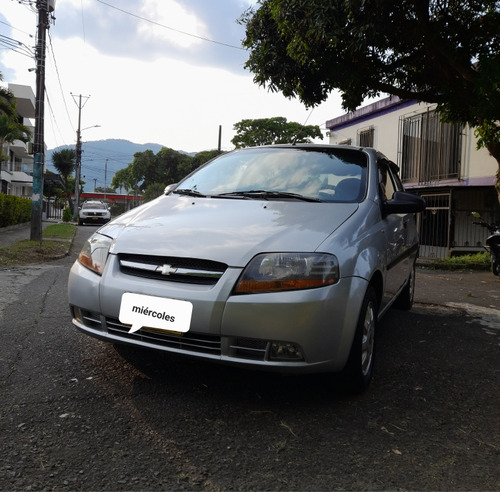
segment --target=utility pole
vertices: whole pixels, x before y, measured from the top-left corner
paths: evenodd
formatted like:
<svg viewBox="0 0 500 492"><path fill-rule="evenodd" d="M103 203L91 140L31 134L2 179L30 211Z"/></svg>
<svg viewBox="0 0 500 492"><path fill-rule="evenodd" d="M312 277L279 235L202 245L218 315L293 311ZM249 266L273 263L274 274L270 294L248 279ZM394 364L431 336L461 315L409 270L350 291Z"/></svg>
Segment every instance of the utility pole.
<svg viewBox="0 0 500 492"><path fill-rule="evenodd" d="M106 201L106 190L107 172L107 167L108 159L105 159L105 164L104 181L104 201Z"/></svg>
<svg viewBox="0 0 500 492"><path fill-rule="evenodd" d="M36 83L35 116L35 130L33 143L34 151L33 176L33 182L31 212L31 223L30 240L42 242L42 220L43 198L43 175L45 155L44 130L44 109L45 87L45 64L46 42L46 32L49 27L49 19L54 9L55 1L45 0L37 0L36 4L38 12L38 16L36 54Z"/></svg>
<svg viewBox="0 0 500 492"><path fill-rule="evenodd" d="M79 108L78 115L77 140L76 145L75 172L75 187L74 198L75 196L74 207L73 220L77 220L78 216L79 198L80 181L81 165L81 122L82 96L80 93L79 97L78 110Z"/></svg>
<svg viewBox="0 0 500 492"><path fill-rule="evenodd" d="M74 206L74 221L78 216L79 199L80 191L81 164L82 147L81 138L81 121L82 99L81 93L78 97L78 119L77 138L75 156L75 188L74 195L75 199ZM86 103L90 96L86 96ZM72 94L73 98L76 97Z"/></svg>

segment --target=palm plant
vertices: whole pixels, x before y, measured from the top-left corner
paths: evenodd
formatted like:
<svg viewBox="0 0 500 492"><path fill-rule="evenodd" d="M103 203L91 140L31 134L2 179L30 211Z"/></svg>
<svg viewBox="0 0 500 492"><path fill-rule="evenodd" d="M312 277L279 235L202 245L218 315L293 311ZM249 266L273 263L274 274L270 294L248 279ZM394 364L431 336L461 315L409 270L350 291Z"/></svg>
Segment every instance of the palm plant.
<svg viewBox="0 0 500 492"><path fill-rule="evenodd" d="M1 155L0 160L8 159L8 156L4 155L3 151L5 143L12 143L16 140L20 140L26 143L30 141L32 135L30 128L21 123L17 114L17 102L12 92L7 89L0 87L0 153ZM2 79L2 75L0 71L0 82Z"/></svg>
<svg viewBox="0 0 500 492"><path fill-rule="evenodd" d="M71 192L69 188L69 179L75 169L75 165L76 153L75 149L69 148L64 148L60 150L53 152L52 157L53 164L61 176L64 186L64 190L68 195L71 195Z"/></svg>

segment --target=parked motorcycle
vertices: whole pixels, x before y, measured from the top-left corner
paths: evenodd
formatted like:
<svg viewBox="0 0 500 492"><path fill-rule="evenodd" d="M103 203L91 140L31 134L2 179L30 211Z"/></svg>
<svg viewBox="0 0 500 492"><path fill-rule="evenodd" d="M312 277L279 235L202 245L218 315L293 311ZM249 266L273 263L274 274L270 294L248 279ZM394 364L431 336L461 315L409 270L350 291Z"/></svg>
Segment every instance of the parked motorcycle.
<svg viewBox="0 0 500 492"><path fill-rule="evenodd" d="M490 236L486 239L485 248L490 254L493 274L500 277L500 225L490 224L484 221L481 217L479 213L473 211L472 215L480 221L476 222L473 222L473 224L480 225L488 229Z"/></svg>

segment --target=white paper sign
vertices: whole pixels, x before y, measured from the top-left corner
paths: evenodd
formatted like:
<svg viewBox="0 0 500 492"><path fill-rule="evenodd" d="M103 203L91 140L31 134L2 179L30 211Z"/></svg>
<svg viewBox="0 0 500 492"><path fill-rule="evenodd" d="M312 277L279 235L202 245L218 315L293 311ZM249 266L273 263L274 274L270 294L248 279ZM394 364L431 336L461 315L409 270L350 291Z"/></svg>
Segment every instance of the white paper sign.
<svg viewBox="0 0 500 492"><path fill-rule="evenodd" d="M182 333L189 332L193 307L191 302L131 293L124 293L122 296L119 317L120 322L127 325L132 325L128 333L133 333L139 330L143 327L147 327Z"/></svg>

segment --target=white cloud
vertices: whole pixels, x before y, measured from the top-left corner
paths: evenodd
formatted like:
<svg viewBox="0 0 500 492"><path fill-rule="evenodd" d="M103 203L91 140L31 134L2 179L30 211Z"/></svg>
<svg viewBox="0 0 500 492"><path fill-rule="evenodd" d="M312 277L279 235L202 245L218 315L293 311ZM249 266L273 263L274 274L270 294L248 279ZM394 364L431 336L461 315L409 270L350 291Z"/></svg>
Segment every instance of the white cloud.
<svg viewBox="0 0 500 492"><path fill-rule="evenodd" d="M138 34L146 39L162 42L163 41L173 42L182 47L186 48L203 43L202 37L208 37L208 32L206 27L203 22L192 13L188 12L184 7L174 0L149 0L143 3L140 12L143 17L149 19L154 19L154 23L141 23L138 28ZM189 36L185 33L192 34Z"/></svg>

